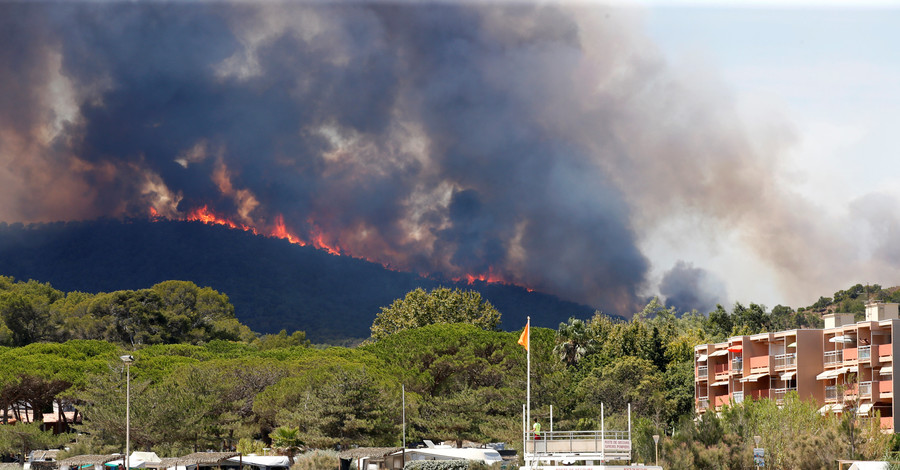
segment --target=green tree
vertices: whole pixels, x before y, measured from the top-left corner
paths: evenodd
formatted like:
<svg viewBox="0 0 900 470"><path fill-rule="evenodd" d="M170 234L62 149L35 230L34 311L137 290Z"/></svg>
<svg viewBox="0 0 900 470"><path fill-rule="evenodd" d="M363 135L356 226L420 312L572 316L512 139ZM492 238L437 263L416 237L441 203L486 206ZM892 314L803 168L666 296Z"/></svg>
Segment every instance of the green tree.
<svg viewBox="0 0 900 470"><path fill-rule="evenodd" d="M291 466L294 462L294 456L301 450L303 443L300 438L300 432L298 428L280 426L273 431L270 435L273 445L277 451L283 455L287 455Z"/></svg>
<svg viewBox="0 0 900 470"><path fill-rule="evenodd" d="M71 436L67 434L54 435L52 431L44 431L41 429L43 424L40 420L30 423L21 422L14 425L6 425L0 426L0 453L10 455L20 455L20 462L24 462L27 456L31 450L53 448L71 440Z"/></svg>
<svg viewBox="0 0 900 470"><path fill-rule="evenodd" d="M52 331L50 321L50 306L51 298L32 292L11 291L0 295L0 317L11 333L12 346L21 346L48 339Z"/></svg>
<svg viewBox="0 0 900 470"><path fill-rule="evenodd" d="M311 343L306 337L306 333L302 331L296 331L289 336L286 330L282 329L278 334L267 334L261 336L253 343L260 351L293 347L309 347Z"/></svg>
<svg viewBox="0 0 900 470"><path fill-rule="evenodd" d="M402 299L395 300L389 307L382 307L371 327L372 337L377 340L406 329L415 328L438 323L468 323L486 330L495 330L499 324L501 315L488 301L482 299L478 292L440 287L427 293L420 288L410 292Z"/></svg>
<svg viewBox="0 0 900 470"><path fill-rule="evenodd" d="M518 412L524 399L525 381L525 351L516 343L518 335L510 333L485 331L475 326L466 324L438 324L396 333L362 349L373 353L389 367L406 386L408 400L415 394L418 411L407 416L411 438L440 436L448 440L476 438L475 440L512 440L516 434ZM536 363L539 359L552 364L552 330L534 328L532 332L532 350L533 368L543 370L544 366ZM550 400L544 384L539 382L537 372L532 386L535 405L541 400Z"/></svg>
<svg viewBox="0 0 900 470"><path fill-rule="evenodd" d="M570 318L568 323L560 323L557 334L557 343L554 349L554 353L564 362L569 366L574 366L587 354L595 347L595 341L591 333L583 320Z"/></svg>
<svg viewBox="0 0 900 470"><path fill-rule="evenodd" d="M398 420L398 385L387 375L364 365L339 359L319 357L315 365L307 364L297 376L287 378L261 393L254 404L254 408L264 420L274 425L298 428L299 438L311 447L324 448L339 444L382 445L393 444L396 439L396 431Z"/></svg>

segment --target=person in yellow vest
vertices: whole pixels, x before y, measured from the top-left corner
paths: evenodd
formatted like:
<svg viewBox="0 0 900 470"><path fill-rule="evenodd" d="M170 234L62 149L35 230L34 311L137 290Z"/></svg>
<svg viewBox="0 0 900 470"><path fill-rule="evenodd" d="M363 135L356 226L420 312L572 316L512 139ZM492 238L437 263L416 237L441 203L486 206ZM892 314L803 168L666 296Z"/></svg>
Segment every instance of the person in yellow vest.
<svg viewBox="0 0 900 470"><path fill-rule="evenodd" d="M536 417L534 420L533 428L534 438L535 440L539 440L541 439L540 434L541 430L541 426Z"/></svg>

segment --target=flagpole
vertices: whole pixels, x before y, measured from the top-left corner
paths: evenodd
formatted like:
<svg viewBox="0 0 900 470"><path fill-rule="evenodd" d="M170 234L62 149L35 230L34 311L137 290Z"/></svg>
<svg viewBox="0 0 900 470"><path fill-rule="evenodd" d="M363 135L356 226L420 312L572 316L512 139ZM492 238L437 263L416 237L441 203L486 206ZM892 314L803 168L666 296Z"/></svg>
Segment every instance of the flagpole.
<svg viewBox="0 0 900 470"><path fill-rule="evenodd" d="M526 400L527 406L526 436L528 432L528 428L527 426L531 426L530 405L530 378L531 374L530 347L530 315L527 318L526 328L528 332L526 339L527 347L526 345L527 357L527 395ZM536 453L536 448L534 448L532 453Z"/></svg>

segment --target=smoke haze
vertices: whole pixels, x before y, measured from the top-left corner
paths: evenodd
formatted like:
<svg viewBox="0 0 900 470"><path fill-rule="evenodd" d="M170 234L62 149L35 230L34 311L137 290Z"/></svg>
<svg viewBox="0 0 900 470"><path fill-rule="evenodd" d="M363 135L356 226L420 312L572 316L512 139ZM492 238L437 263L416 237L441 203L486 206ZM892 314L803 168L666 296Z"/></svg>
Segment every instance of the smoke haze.
<svg viewBox="0 0 900 470"><path fill-rule="evenodd" d="M451 278L470 274L519 284L627 316L658 288L648 282L651 265L642 247L648 233L661 232L674 214L689 214L712 227L725 226L784 278L788 288L806 292L828 280L815 255L825 248L839 254L844 241L833 235L808 201L789 192L773 174L779 153L792 143L789 125L749 126L740 121L727 90L702 72L672 69L642 32L639 12L599 5L440 3L424 5L373 3L0 3L0 197L0 220L30 222L147 215L151 206L162 216L175 218L202 206L246 225L271 229L281 215L287 228L303 237L320 236L346 254L365 257L401 269ZM687 306L705 308L728 299L719 279L690 263L670 268L660 292Z"/></svg>

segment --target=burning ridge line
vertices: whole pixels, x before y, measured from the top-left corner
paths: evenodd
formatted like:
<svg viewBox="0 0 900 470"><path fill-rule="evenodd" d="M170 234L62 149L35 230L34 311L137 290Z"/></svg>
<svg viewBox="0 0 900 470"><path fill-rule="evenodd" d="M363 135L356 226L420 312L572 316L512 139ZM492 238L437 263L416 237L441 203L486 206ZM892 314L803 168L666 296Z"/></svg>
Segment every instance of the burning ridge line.
<svg viewBox="0 0 900 470"><path fill-rule="evenodd" d="M285 240L292 244L303 246L310 246L336 256L346 256L378 264L386 269L397 272L401 270L386 263L342 252L338 245L330 245L324 242L324 235L317 229L311 243L306 241L288 230L281 214L275 216L274 227L267 233L262 233L255 227L237 222L217 215L205 205L187 213L185 216L174 218L163 216L153 207L149 207L149 219L153 222L165 220L199 222L209 225L218 225L251 233L258 236ZM535 289L505 281L494 273L490 267L487 274L467 274L449 279L456 284L464 282L469 285L473 285L477 282L482 282L488 284L498 284L519 287L533 293ZM423 277L434 279L429 273L418 273Z"/></svg>

